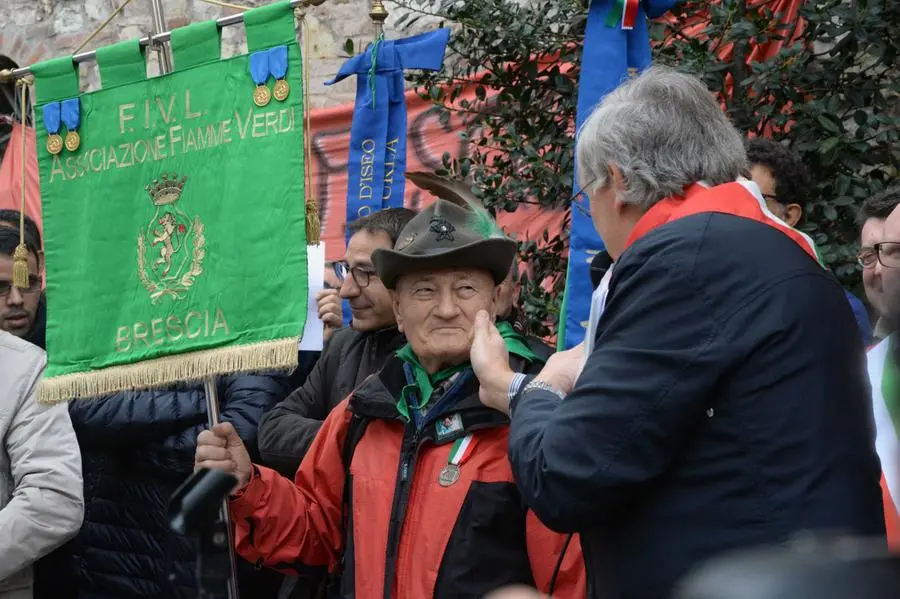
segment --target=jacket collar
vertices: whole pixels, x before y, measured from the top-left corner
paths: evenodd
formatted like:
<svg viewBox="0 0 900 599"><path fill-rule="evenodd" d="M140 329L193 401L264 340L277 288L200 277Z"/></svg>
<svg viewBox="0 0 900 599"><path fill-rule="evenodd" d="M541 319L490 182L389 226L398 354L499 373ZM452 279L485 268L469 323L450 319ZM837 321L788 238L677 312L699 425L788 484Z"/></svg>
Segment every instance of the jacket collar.
<svg viewBox="0 0 900 599"><path fill-rule="evenodd" d="M364 380L353 392L349 401L349 407L352 412L364 418L404 421L397 407L397 401L403 388L407 383L402 360L395 356L391 356L380 371ZM481 403L478 393L479 387L477 378L473 377L459 390L460 398L449 411L469 415L463 417L464 421L487 423L496 426L508 424L508 418L500 412L486 407ZM523 359L511 355L511 364L516 371L521 371L525 365ZM429 420L439 415L429 415Z"/></svg>
<svg viewBox="0 0 900 599"><path fill-rule="evenodd" d="M644 214L635 226L626 243L626 249L639 239L654 229L670 222L689 216L704 213L722 213L754 220L778 230L794 241L813 259L821 264L814 242L809 236L790 226L769 211L757 185L749 180L741 178L733 182L712 186L702 181L686 186L682 195L675 195L657 202Z"/></svg>

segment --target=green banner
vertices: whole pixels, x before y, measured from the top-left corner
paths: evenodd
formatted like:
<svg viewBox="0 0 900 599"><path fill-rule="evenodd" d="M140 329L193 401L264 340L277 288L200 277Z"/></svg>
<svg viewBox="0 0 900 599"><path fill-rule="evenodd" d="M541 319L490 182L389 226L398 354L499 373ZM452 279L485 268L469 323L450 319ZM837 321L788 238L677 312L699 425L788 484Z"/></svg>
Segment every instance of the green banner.
<svg viewBox="0 0 900 599"><path fill-rule="evenodd" d="M147 80L143 53L137 42L124 42L96 52L103 89L78 96L78 69L68 58L35 65L36 111L47 272L47 341L49 362L41 392L43 401L58 401L233 372L293 368L297 362L297 342L305 324L307 296L301 55L293 34L271 37L271 47L256 41L251 54L220 61L218 28L201 22L173 35L174 73ZM287 2L262 8L263 20L247 12L247 39L273 28L293 32L293 15ZM274 90L266 104L260 103L260 67L271 50L277 74L269 74L264 86Z"/></svg>

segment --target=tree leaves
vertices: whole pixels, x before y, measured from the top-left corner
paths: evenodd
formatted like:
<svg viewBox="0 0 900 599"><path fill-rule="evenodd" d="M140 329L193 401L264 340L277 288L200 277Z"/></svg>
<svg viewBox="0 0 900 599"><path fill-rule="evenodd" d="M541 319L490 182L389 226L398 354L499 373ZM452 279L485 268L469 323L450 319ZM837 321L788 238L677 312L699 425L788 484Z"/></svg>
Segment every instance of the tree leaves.
<svg viewBox="0 0 900 599"><path fill-rule="evenodd" d="M683 0L673 8L674 19L650 24L656 60L699 75L723 100L726 110L740 130L787 140L801 155L813 177L805 229L815 236L829 265L846 284L859 283L854 257L858 232L853 218L860 202L895 178L900 160L900 78L895 61L900 52L900 2L865 3L843 2L804 3L800 11L807 24L801 40L783 47L765 62L735 63L735 55L750 54L751 43L793 37L793 24L779 24L771 11L748 8L746 3ZM469 143L463 157L445 156L443 172L456 176L468 176L490 210L514 211L522 204L535 203L548 208L565 207L571 195L574 166L574 121L586 14L584 3L565 0L525 3L508 0L409 0L398 3L416 15L397 21L406 24L424 14L456 24L442 73L416 73L412 78L420 93L439 107L441 123L460 123ZM565 281L567 226L562 237L520 243L520 255L531 271L523 282L524 312L530 332L545 334L554 331ZM704 11L709 17L702 34L680 30ZM735 52L720 52L733 41ZM465 86L478 75L478 84Z"/></svg>

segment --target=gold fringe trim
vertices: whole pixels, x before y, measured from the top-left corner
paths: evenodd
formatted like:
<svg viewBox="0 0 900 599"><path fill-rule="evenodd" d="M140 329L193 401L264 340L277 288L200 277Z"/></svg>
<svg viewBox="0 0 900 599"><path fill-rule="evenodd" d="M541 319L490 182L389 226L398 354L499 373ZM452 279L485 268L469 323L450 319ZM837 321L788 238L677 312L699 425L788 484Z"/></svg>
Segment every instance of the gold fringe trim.
<svg viewBox="0 0 900 599"><path fill-rule="evenodd" d="M289 371L297 368L298 362L298 337L198 351L159 358L126 365L115 366L89 372L64 375L42 379L38 391L39 401L43 403L58 403L72 399L101 397L112 393L134 389L147 389L184 381L198 381L208 377L242 372L263 371Z"/></svg>

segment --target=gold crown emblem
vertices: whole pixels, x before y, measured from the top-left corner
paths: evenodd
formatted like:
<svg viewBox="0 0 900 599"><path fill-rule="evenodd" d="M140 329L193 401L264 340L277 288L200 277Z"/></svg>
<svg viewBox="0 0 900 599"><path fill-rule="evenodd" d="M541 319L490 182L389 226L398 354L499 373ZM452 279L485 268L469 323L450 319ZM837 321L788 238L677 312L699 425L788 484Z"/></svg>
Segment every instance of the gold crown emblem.
<svg viewBox="0 0 900 599"><path fill-rule="evenodd" d="M151 198L154 205L160 206L174 203L179 199L184 187L187 177L185 176L179 180L176 174L169 175L163 174L161 180L156 180L146 186L146 189Z"/></svg>

